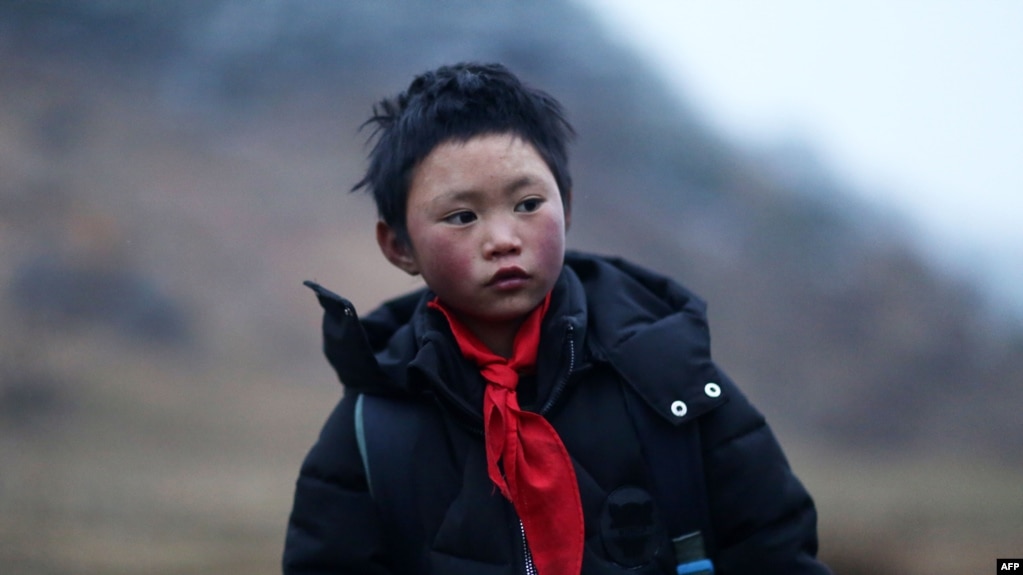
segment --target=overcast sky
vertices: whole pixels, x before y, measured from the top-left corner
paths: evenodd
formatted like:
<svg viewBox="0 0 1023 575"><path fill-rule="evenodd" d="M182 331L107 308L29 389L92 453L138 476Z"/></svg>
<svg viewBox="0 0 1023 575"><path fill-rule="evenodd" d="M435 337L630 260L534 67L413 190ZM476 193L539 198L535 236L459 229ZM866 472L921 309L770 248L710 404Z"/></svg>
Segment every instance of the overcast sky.
<svg viewBox="0 0 1023 575"><path fill-rule="evenodd" d="M1023 0L921 0L821 2L810 0L737 1L576 0L595 9L618 40L636 47L667 75L669 82L716 126L740 141L765 142L796 139L805 141L836 172L863 193L904 213L932 253L976 276L1023 312Z"/></svg>

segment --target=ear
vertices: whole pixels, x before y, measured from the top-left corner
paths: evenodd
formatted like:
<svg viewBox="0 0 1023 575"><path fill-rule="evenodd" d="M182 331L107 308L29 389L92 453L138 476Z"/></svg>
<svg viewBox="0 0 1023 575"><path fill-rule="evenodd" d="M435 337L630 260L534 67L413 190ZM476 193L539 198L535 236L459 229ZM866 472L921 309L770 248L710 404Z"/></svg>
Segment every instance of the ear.
<svg viewBox="0 0 1023 575"><path fill-rule="evenodd" d="M376 239L381 251L387 260L400 269L411 275L419 275L419 270L411 246L400 239L394 229L383 221L378 221L376 227Z"/></svg>

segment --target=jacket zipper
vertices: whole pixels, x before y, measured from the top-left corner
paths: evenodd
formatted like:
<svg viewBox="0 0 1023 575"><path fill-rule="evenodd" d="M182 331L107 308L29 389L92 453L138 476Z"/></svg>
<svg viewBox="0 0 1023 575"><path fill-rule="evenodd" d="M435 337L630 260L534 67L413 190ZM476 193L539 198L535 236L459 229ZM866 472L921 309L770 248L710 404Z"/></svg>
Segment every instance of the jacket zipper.
<svg viewBox="0 0 1023 575"><path fill-rule="evenodd" d="M568 368L564 375L553 390L548 400L538 413L544 415L553 407L567 386L575 367L576 356L574 338L574 329L573 325L569 323L568 328L567 338L569 350L569 361ZM524 571L526 575L538 575L526 537L524 525L519 518L519 531L521 544L523 553Z"/></svg>
<svg viewBox="0 0 1023 575"><path fill-rule="evenodd" d="M562 394L568 383L575 368L576 356L574 338L574 326L569 322L567 332L567 336L569 351L569 364L568 369L564 375L552 391L548 400L538 413L545 416L555 404Z"/></svg>
<svg viewBox="0 0 1023 575"><path fill-rule="evenodd" d="M524 526L520 518L519 523L519 528L523 552L525 575L538 575L526 538Z"/></svg>

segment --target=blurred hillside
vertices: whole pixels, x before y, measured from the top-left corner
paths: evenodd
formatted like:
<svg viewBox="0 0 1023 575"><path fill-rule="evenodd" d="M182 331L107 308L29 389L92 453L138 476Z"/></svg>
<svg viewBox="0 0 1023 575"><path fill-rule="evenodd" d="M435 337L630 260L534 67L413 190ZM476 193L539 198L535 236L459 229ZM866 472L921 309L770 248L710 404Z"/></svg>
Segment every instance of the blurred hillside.
<svg viewBox="0 0 1023 575"><path fill-rule="evenodd" d="M341 389L319 354L319 308L300 281L313 278L353 299L361 311L418 285L383 262L371 237L375 215L369 199L346 194L363 167L366 134L357 132L375 100L404 88L414 74L437 64L466 59L500 60L563 101L580 136L572 157L576 187L571 246L622 255L672 275L708 299L717 358L768 415L821 508L822 552L841 573L961 573L1019 551L1023 520L1017 449L1023 433L1023 326L1007 327L964 280L942 276L913 250L898 221L854 200L812 157L778 149L753 153L708 131L695 111L670 96L656 75L624 48L607 42L587 14L567 2L303 3L177 0L173 2L6 2L0 5L0 343L0 563L3 573L276 573L295 474Z"/></svg>

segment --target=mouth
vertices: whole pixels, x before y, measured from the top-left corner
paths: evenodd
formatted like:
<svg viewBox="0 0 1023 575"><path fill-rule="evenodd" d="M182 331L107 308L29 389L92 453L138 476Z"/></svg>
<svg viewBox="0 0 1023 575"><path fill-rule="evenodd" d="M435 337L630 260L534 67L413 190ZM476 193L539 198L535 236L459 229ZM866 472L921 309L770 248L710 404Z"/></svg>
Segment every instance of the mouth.
<svg viewBox="0 0 1023 575"><path fill-rule="evenodd" d="M512 289L520 286L530 279L531 276L524 270L516 266L502 268L497 271L487 283L486 285L490 287L496 287L506 289Z"/></svg>

